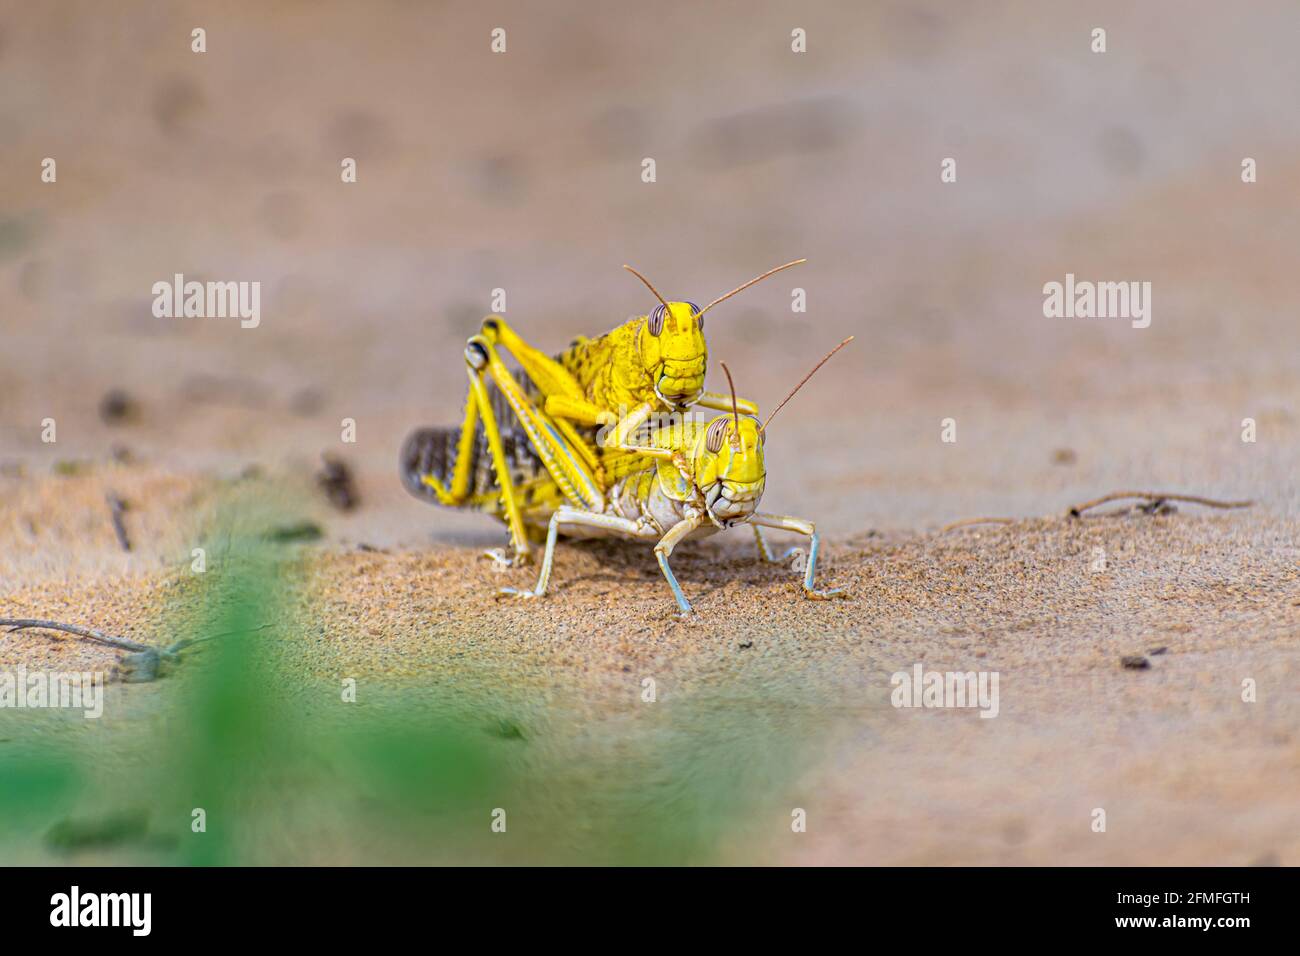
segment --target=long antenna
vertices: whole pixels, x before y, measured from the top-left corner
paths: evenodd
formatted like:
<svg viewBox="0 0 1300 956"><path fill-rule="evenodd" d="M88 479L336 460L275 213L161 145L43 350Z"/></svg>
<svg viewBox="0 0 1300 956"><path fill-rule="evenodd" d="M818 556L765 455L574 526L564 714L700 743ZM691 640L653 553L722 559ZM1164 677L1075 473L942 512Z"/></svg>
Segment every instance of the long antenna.
<svg viewBox="0 0 1300 956"><path fill-rule="evenodd" d="M769 416L760 428L760 432L764 432L777 413L781 410L800 389L831 357L853 340L854 336L850 335L840 343L818 362L813 368L794 388Z"/></svg>
<svg viewBox="0 0 1300 956"><path fill-rule="evenodd" d="M697 312L693 318L698 318L714 306L746 289L762 280L783 270L807 262L806 258L801 258L781 265L768 271L715 299Z"/></svg>
<svg viewBox="0 0 1300 956"><path fill-rule="evenodd" d="M740 430L739 423L738 408L735 389L731 374L725 362L721 362L721 366L726 376L729 386L731 396L733 413L734 430L731 444L734 450L740 440Z"/></svg>
<svg viewBox="0 0 1300 956"><path fill-rule="evenodd" d="M667 302L660 294L644 275L628 264L624 264L623 268L637 277L649 289L665 308L670 316L671 310Z"/></svg>

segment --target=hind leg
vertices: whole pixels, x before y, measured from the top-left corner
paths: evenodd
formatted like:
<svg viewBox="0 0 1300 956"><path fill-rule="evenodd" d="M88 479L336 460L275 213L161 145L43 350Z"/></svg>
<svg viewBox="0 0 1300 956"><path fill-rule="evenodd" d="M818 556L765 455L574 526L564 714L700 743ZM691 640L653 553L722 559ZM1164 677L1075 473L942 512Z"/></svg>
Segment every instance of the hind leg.
<svg viewBox="0 0 1300 956"><path fill-rule="evenodd" d="M483 379L483 371L487 365L487 351L471 339L466 351L471 397L481 419L501 494L501 500L514 554L514 563L527 564L531 558L531 550L509 464L505 456L501 435ZM468 455L462 455L457 464L458 470L463 463L468 470ZM453 489L457 485L453 477ZM466 439L462 432L462 443Z"/></svg>
<svg viewBox="0 0 1300 956"><path fill-rule="evenodd" d="M537 387L544 397L558 396L578 400L583 399L583 390L576 380L560 363L530 345L499 316L492 315L483 320L480 334L491 345L505 348L519 363L528 377Z"/></svg>
<svg viewBox="0 0 1300 956"><path fill-rule="evenodd" d="M448 507L456 507L462 505L469 497L472 479L471 468L472 450L478 418L478 403L471 392L467 397L465 415L459 434L456 460L449 486L444 485L434 474L424 474L419 476L420 482L432 490L441 504Z"/></svg>
<svg viewBox="0 0 1300 956"><path fill-rule="evenodd" d="M563 428L540 410L531 396L526 393L502 361L495 347L483 335L470 339L470 347L483 355L485 364L484 372L508 402L517 420L527 435L532 448L569 503L598 514L604 507L603 475L592 467L596 460L594 451L572 430Z"/></svg>

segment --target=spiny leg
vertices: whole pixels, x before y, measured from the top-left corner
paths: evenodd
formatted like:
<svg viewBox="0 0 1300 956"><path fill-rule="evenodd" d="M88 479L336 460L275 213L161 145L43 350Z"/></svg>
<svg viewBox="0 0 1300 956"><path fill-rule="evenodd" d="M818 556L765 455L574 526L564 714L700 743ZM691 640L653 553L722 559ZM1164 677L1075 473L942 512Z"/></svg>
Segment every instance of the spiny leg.
<svg viewBox="0 0 1300 956"><path fill-rule="evenodd" d="M702 524L705 519L703 515L696 515L682 520L672 527L660 540L653 550L661 569L671 589L675 599L683 615L692 614L692 608L685 596L672 571L668 560L677 544Z"/></svg>
<svg viewBox="0 0 1300 956"><path fill-rule="evenodd" d="M645 534L644 526L632 520L590 512L568 507L561 507L553 515L549 524L545 549L536 586L533 590L509 588L501 588L499 594L528 598L540 597L544 595L549 582L559 530L562 525L583 526L613 530L641 537Z"/></svg>
<svg viewBox="0 0 1300 956"><path fill-rule="evenodd" d="M511 353L541 393L548 398L552 396L582 400L585 394L577 381L560 363L530 345L499 316L493 315L484 319L481 329L483 337L491 344L503 347Z"/></svg>
<svg viewBox="0 0 1300 956"><path fill-rule="evenodd" d="M847 593L841 588L819 590L813 587L817 556L819 549L819 537L812 522L790 516L776 515L755 512L748 521L753 525L805 534L810 539L808 562L804 577L803 590L806 598L820 600L838 597L846 597Z"/></svg>
<svg viewBox="0 0 1300 956"><path fill-rule="evenodd" d="M432 489L442 505L452 507L461 506L470 497L472 478L472 452L478 419L478 404L472 391L467 395L465 414L458 437L457 452L449 487L444 485L435 475L429 474L420 475L420 481Z"/></svg>
<svg viewBox="0 0 1300 956"><path fill-rule="evenodd" d="M504 396L527 435L533 450L570 503L598 514L604 508L604 496L596 476L588 466L587 461L595 458L578 451L567 441L553 421L540 410L529 395L525 393L503 362L494 346L482 336L475 336L469 341L486 355L486 371L499 391Z"/></svg>
<svg viewBox="0 0 1300 956"><path fill-rule="evenodd" d="M588 470L596 475L598 484L603 484L600 465L595 453L578 434L570 418L584 425L595 425L594 413L600 411L585 400L582 387L569 371L559 362L530 345L499 316L490 316L482 322L482 336L489 344L504 348L512 354L545 400L540 403L543 411L554 419L554 425L583 460ZM551 402L558 403L553 410Z"/></svg>
<svg viewBox="0 0 1300 956"><path fill-rule="evenodd" d="M521 564L529 563L531 553L519 503L508 463L505 456L501 435L482 376L487 363L487 352L472 339L466 349L466 355L472 400L476 403L483 426L501 494L501 500L514 552L514 561ZM458 460L457 469L462 465Z"/></svg>

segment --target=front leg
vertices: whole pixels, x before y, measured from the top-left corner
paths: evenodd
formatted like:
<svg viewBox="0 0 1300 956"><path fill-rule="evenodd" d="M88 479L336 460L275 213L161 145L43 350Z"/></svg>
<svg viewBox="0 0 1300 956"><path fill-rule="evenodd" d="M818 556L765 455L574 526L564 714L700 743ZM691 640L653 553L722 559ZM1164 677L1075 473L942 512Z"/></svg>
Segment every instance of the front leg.
<svg viewBox="0 0 1300 956"><path fill-rule="evenodd" d="M705 391L700 395L695 404L705 408L727 412L733 411L731 396L712 392ZM740 414L758 417L759 412L758 406L755 402L742 398L737 398L735 406L735 410Z"/></svg>
<svg viewBox="0 0 1300 956"><path fill-rule="evenodd" d="M817 557L819 549L819 537L812 522L789 516L775 515L755 512L749 520L752 525L782 530L793 531L810 537L809 556L803 584L803 589L806 599L821 600L839 597L847 597L847 593L841 588L818 590L813 585Z"/></svg>
<svg viewBox="0 0 1300 956"><path fill-rule="evenodd" d="M674 525L661 539L654 549L657 560L683 616L692 614L692 607L686 598L671 569L668 560L675 546L703 523L705 516L697 514L686 518Z"/></svg>
<svg viewBox="0 0 1300 956"><path fill-rule="evenodd" d="M642 403L627 412L612 425L603 427L598 434L598 442L602 447L610 449L620 449L627 445L632 437L650 417L654 409L650 403Z"/></svg>

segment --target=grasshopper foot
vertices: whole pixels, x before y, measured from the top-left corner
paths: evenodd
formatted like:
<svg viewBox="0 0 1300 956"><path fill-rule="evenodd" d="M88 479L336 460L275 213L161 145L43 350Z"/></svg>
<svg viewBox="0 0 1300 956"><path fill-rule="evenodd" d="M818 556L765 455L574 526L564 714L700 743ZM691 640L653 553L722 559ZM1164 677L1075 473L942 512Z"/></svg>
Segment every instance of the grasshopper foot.
<svg viewBox="0 0 1300 956"><path fill-rule="evenodd" d="M536 591L529 589L520 589L509 587L503 587L498 590L497 595L498 599L503 597L526 598L537 598L541 596Z"/></svg>
<svg viewBox="0 0 1300 956"><path fill-rule="evenodd" d="M531 556L526 552L517 552L513 558L508 556L505 548L492 548L484 551L482 555L494 561L495 570L502 570L514 567L528 566L531 562Z"/></svg>
<svg viewBox="0 0 1300 956"><path fill-rule="evenodd" d="M804 586L803 592L806 599L811 600L830 600L838 598L848 598L848 592L843 588L817 589Z"/></svg>

